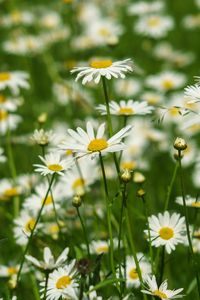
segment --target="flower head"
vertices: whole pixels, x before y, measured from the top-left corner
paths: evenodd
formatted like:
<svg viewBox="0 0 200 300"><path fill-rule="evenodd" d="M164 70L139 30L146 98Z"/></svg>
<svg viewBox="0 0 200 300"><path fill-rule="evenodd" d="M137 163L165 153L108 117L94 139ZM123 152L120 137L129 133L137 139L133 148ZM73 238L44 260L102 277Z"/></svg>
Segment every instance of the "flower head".
<svg viewBox="0 0 200 300"><path fill-rule="evenodd" d="M73 160L69 158L67 159L62 159L60 156L60 154L55 153L52 153L45 155L45 157L39 156L39 157L44 164L45 165L35 164L33 165L36 167L35 171L41 173L41 175L45 176L49 174L54 175L52 174L56 173L63 176L64 174L63 172L70 168L72 166L73 162Z"/></svg>
<svg viewBox="0 0 200 300"><path fill-rule="evenodd" d="M125 78L125 73L133 71L133 68L131 64L131 59L126 59L122 61L113 62L112 60L108 59L105 60L93 60L88 67L76 67L70 72L73 73L78 73L76 80L77 82L81 77L82 81L82 84L87 84L85 83L93 81L97 84L98 84L102 76L109 80L113 77L116 78Z"/></svg>
<svg viewBox="0 0 200 300"><path fill-rule="evenodd" d="M70 143L64 142L61 146L61 148L65 148L67 150L72 150L73 152L91 155L94 156L100 152L103 154L106 154L110 152L115 152L123 150L125 148L125 144L121 141L124 137L128 135L132 127L129 125L120 130L120 131L107 140L104 136L105 128L105 123L101 124L98 129L95 135L93 125L89 122L87 122L86 129L88 131L84 131L82 128L78 127L76 131L69 129L68 130L69 135L74 139L74 143Z"/></svg>
<svg viewBox="0 0 200 300"><path fill-rule="evenodd" d="M22 88L28 89L29 87L29 85L27 81L28 77L28 74L24 72L18 71L14 71L16 72L0 72L0 90L4 90L7 87L11 89L15 94L17 94L19 93L19 89Z"/></svg>
<svg viewBox="0 0 200 300"><path fill-rule="evenodd" d="M175 250L175 246L180 243L184 243L185 239L185 218L176 213L174 213L170 216L169 212L165 210L164 214L159 213L157 218L154 214L148 218L150 230L151 242L153 246L157 247L161 246L165 246L167 253L169 253L170 254L172 250ZM145 233L149 233L146 230Z"/></svg>
<svg viewBox="0 0 200 300"><path fill-rule="evenodd" d="M177 298L181 298L184 296L179 294L184 289L182 288L175 290L169 290L167 287L168 285L166 280L158 287L155 276L149 277L151 276L147 276L146 280L145 278L145 283L147 284L147 288L145 290L141 290L142 292L156 297L162 300L168 300Z"/></svg>

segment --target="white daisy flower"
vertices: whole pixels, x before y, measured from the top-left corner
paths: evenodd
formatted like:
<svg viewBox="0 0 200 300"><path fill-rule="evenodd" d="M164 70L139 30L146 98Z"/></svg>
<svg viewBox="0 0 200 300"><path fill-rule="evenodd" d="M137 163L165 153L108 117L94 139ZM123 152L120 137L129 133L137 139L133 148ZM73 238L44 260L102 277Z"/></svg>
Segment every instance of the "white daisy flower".
<svg viewBox="0 0 200 300"><path fill-rule="evenodd" d="M154 215L148 218L151 240L151 244L156 247L165 246L166 251L167 251L170 255L171 251L175 250L175 246L180 243L184 243L186 239L186 235L185 234L186 230L185 225L185 218L180 216L180 214L174 213L170 216L169 212L165 210L164 214L158 213L158 217ZM148 230L145 230L145 233L148 234Z"/></svg>
<svg viewBox="0 0 200 300"><path fill-rule="evenodd" d="M68 130L69 135L74 139L74 143L66 143L64 141L61 147L68 150L72 150L74 152L91 155L94 156L100 152L103 154L108 154L106 153L121 151L125 148L125 144L121 142L124 137L128 135L132 127L129 125L120 130L120 131L108 139L104 138L105 127L105 123L102 123L99 127L95 136L94 128L91 122L87 122L86 127L87 131L84 131L82 128L78 127L76 131L69 129Z"/></svg>
<svg viewBox="0 0 200 300"><path fill-rule="evenodd" d="M128 288L133 287L138 288L140 285L139 275L138 274L136 265L134 260L132 256L128 256L126 259L126 280ZM150 264L145 257L143 253L137 253L137 257L138 259L141 272L141 275L144 281L145 277L151 273L151 266Z"/></svg>
<svg viewBox="0 0 200 300"><path fill-rule="evenodd" d="M109 80L113 77L116 78L125 78L125 73L133 71L132 63L131 59L126 59L122 61L113 62L112 60L108 59L106 60L95 60L91 61L90 66L86 67L76 67L70 72L73 73L78 73L76 80L82 79L82 84L87 84L85 83L93 81L97 84L98 84L102 76Z"/></svg>
<svg viewBox="0 0 200 300"><path fill-rule="evenodd" d="M41 173L41 175L45 176L49 174L54 175L52 174L56 173L62 176L65 174L63 172L70 168L74 162L71 158L66 159L62 159L59 153L50 153L46 155L44 156L46 157L39 156L39 157L44 164L45 165L35 164L33 165L36 167L35 171Z"/></svg>
<svg viewBox="0 0 200 300"><path fill-rule="evenodd" d="M197 208L200 208L200 200L190 196L191 195L186 195L185 198L186 206ZM180 205L185 205L183 204L183 200L182 196L178 196L178 198L177 196L175 202Z"/></svg>
<svg viewBox="0 0 200 300"><path fill-rule="evenodd" d="M20 195L21 191L21 187L18 185L14 185L10 180L6 179L2 179L0 182L0 200L7 201L5 200L9 200L13 197Z"/></svg>
<svg viewBox="0 0 200 300"><path fill-rule="evenodd" d="M130 116L135 115L143 115L151 113L154 109L152 106L148 106L147 102L145 101L140 102L138 101L129 100L127 101L122 100L118 103L112 100L109 104L111 114L116 115ZM101 104L95 108L103 115L107 114L106 106Z"/></svg>
<svg viewBox="0 0 200 300"><path fill-rule="evenodd" d="M19 104L20 106L23 100L19 98L10 98L0 94L0 109L3 110L14 112L18 108Z"/></svg>
<svg viewBox="0 0 200 300"><path fill-rule="evenodd" d="M83 300L102 300L104 299L100 296L98 296L96 291L92 289L95 287L91 286L89 288L89 292L88 296L86 295L85 294Z"/></svg>
<svg viewBox="0 0 200 300"><path fill-rule="evenodd" d="M44 261L40 261L33 257L34 256L26 255L26 258L29 262L34 263L32 264L40 269L47 270L52 270L62 266L66 261L68 257L69 248L65 248L57 259L56 262L53 256L50 248L46 247L45 246L43 253L43 257Z"/></svg>
<svg viewBox="0 0 200 300"><path fill-rule="evenodd" d="M77 293L77 289L78 285L76 282L74 277L76 272L75 265L76 261L73 261L69 264L62 268L58 268L58 269L53 271L49 276L49 278L47 288L47 300L54 300L63 299L78 300ZM44 292L45 282L40 283L42 287L41 291L42 293Z"/></svg>
<svg viewBox="0 0 200 300"><path fill-rule="evenodd" d="M14 230L14 234L17 244L22 245L20 246L26 245L26 244L31 233L34 227L36 222L36 218L35 215L31 214L24 210L22 210L19 217L13 221L15 226L13 230ZM40 227L41 229L41 224L38 224L36 230L35 228L35 233Z"/></svg>
<svg viewBox="0 0 200 300"><path fill-rule="evenodd" d="M4 90L7 87L11 89L11 90L14 94L18 94L19 93L19 89L22 88L28 89L29 87L29 85L27 81L29 76L28 75L26 72L18 71L15 71L11 72L0 72L0 90Z"/></svg>
<svg viewBox="0 0 200 300"><path fill-rule="evenodd" d="M147 285L146 289L145 290L141 290L141 292L157 297L162 300L168 300L177 298L181 298L185 295L177 295L184 290L182 288L175 290L169 290L168 287L167 280L166 280L158 287L155 276L153 275L152 277L148 276L145 281L145 282Z"/></svg>
<svg viewBox="0 0 200 300"><path fill-rule="evenodd" d="M161 73L156 75L152 75L147 78L146 82L149 87L153 88L157 91L158 90L163 92L168 91L179 88L185 84L186 79L185 75L172 71L165 71Z"/></svg>
<svg viewBox="0 0 200 300"><path fill-rule="evenodd" d="M4 109L0 109L0 136L1 134L4 135L7 131L8 129L12 131L16 129L18 125L21 122L22 118L18 115L16 114L12 114L8 112L8 111Z"/></svg>
<svg viewBox="0 0 200 300"><path fill-rule="evenodd" d="M173 19L169 16L163 16L155 14L151 14L153 15L147 15L140 17L138 21L136 23L134 28L137 33L154 38L160 38L166 36L169 30L173 29L174 24Z"/></svg>
<svg viewBox="0 0 200 300"><path fill-rule="evenodd" d="M109 248L110 246L109 241L103 240L99 240L95 241L93 240L90 244L90 250L91 254L94 254L99 255L103 253L107 253L109 252ZM114 250L116 247L117 249L118 244L118 240L114 238L113 241Z"/></svg>
<svg viewBox="0 0 200 300"><path fill-rule="evenodd" d="M141 83L139 80L131 78L126 78L126 80L120 79L118 81L114 81L114 90L116 91L116 95L118 95L129 98L134 96L140 92L141 88Z"/></svg>
<svg viewBox="0 0 200 300"><path fill-rule="evenodd" d="M44 131L44 129L36 130L38 129L36 129L31 137L31 140L37 144L43 146L47 145L53 140L54 136L53 132L51 130L49 131Z"/></svg>
<svg viewBox="0 0 200 300"><path fill-rule="evenodd" d="M188 102L189 103L199 102L200 100L200 86L199 84L195 84L195 85L188 86L184 89L185 93L185 96L190 99Z"/></svg>
<svg viewBox="0 0 200 300"><path fill-rule="evenodd" d="M162 11L160 10L164 9L164 4L163 2L155 1L151 2L153 3L149 3L144 1L140 1L140 2L135 3L128 6L128 14L133 15L139 16L148 14L152 13L156 13Z"/></svg>
<svg viewBox="0 0 200 300"><path fill-rule="evenodd" d="M15 265L17 264L13 265L13 264L8 266L2 265L0 265L0 277L12 277L17 275L19 269L19 265Z"/></svg>

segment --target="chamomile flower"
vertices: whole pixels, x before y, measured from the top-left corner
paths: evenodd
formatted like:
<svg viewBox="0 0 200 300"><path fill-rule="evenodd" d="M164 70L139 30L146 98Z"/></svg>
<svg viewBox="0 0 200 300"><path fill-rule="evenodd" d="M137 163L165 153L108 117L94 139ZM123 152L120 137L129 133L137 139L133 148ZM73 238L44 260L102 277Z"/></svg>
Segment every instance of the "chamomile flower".
<svg viewBox="0 0 200 300"><path fill-rule="evenodd" d="M49 278L47 288L47 300L54 300L63 299L78 300L77 293L77 289L78 285L76 282L74 277L76 273L75 266L76 261L73 261L69 264L62 268L61 267L56 270L53 271L49 276ZM41 291L43 294L45 286L45 282L42 282L41 285L42 287Z"/></svg>
<svg viewBox="0 0 200 300"><path fill-rule="evenodd" d="M82 83L83 85L89 82L94 81L94 83L98 84L102 76L109 80L113 77L116 78L125 78L125 73L133 71L132 63L131 59L126 59L122 61L113 62L110 58L105 60L93 60L88 67L76 67L70 72L73 73L78 73L76 80L82 79Z"/></svg>
<svg viewBox="0 0 200 300"><path fill-rule="evenodd" d="M116 92L116 94L125 97L130 98L134 96L140 92L141 88L141 84L139 80L131 78L126 78L126 80L120 79L118 81L114 81L114 88Z"/></svg>
<svg viewBox="0 0 200 300"><path fill-rule="evenodd" d="M138 288L140 285L139 275L138 274L136 265L134 260L132 256L128 256L126 259L126 279L127 285L129 288L132 287ZM138 259L141 272L141 275L144 281L145 277L151 273L151 266L150 264L145 257L143 253L138 253L137 256Z"/></svg>
<svg viewBox="0 0 200 300"><path fill-rule="evenodd" d="M183 288L182 288L175 290L169 290L167 280L165 280L159 287L157 283L154 274L152 277L148 276L145 281L145 282L147 285L146 289L140 291L143 292L143 293L151 295L158 298L162 300L168 300L177 298L181 298L184 296L179 294L183 291Z"/></svg>
<svg viewBox="0 0 200 300"><path fill-rule="evenodd" d="M23 100L19 98L13 98L7 97L5 96L0 94L0 109L12 112L16 111L18 107L22 102Z"/></svg>
<svg viewBox="0 0 200 300"><path fill-rule="evenodd" d="M0 277L12 277L17 275L19 269L19 265L13 264L8 266L2 265L0 265Z"/></svg>
<svg viewBox="0 0 200 300"><path fill-rule="evenodd" d="M169 31L173 28L174 24L173 19L169 16L162 16L157 14L153 14L151 15L147 15L140 17L138 21L136 23L134 28L137 33L154 38L160 38L166 36L168 32Z"/></svg>
<svg viewBox="0 0 200 300"><path fill-rule="evenodd" d="M52 270L62 266L66 261L68 257L69 248L65 248L57 259L56 262L50 248L46 247L45 246L43 253L43 257L44 261L40 261L35 258L35 257L28 255L26 255L26 259L34 265L40 269L47 270Z"/></svg>
<svg viewBox="0 0 200 300"><path fill-rule="evenodd" d="M164 2L154 1L151 3L144 1L139 1L139 2L132 4L129 6L128 7L128 14L133 15L139 16L148 14L152 13L156 13L162 11L163 7L164 9Z"/></svg>
<svg viewBox="0 0 200 300"><path fill-rule="evenodd" d="M26 245L26 244L31 233L34 227L36 222L36 218L34 214L29 214L27 211L23 210L22 210L19 217L13 221L15 226L13 230L14 230L14 234L17 244L22 245L20 246ZM35 231L41 227L41 224L38 224L36 229L35 230Z"/></svg>
<svg viewBox="0 0 200 300"><path fill-rule="evenodd" d="M186 206L197 208L200 208L200 200L190 196L191 195L186 195L185 198ZM180 205L184 205L182 196L178 196L178 198L177 196L175 202Z"/></svg>
<svg viewBox="0 0 200 300"><path fill-rule="evenodd" d="M145 101L140 102L138 101L129 100L127 101L122 100L118 103L112 100L109 104L110 108L110 113L114 115L130 116L137 115L145 115L150 113L155 109L151 106L148 106L147 102ZM105 105L100 104L96 109L103 115L107 114L106 107Z"/></svg>
<svg viewBox="0 0 200 300"><path fill-rule="evenodd" d="M29 87L29 85L27 81L28 79L28 74L25 72L19 71L15 71L11 72L7 71L8 72L0 72L0 90L3 90L8 87L14 94L18 94L19 93L19 89L22 88L28 89Z"/></svg>
<svg viewBox="0 0 200 300"><path fill-rule="evenodd" d="M150 87L160 91L164 92L180 88L182 86L185 84L186 79L185 75L172 71L165 71L161 73L156 75L149 76L146 81L147 85Z"/></svg>
<svg viewBox="0 0 200 300"><path fill-rule="evenodd" d="M39 156L39 157L44 164L45 165L35 164L33 165L36 167L35 171L41 173L41 175L45 176L49 174L53 175L53 174L57 173L59 175L63 176L64 174L63 172L70 168L72 166L73 162L73 160L69 158L67 159L62 159L59 153L50 153L46 155L44 156L46 157Z"/></svg>
<svg viewBox="0 0 200 300"><path fill-rule="evenodd" d="M189 97L189 103L198 102L200 101L200 86L199 84L195 84L195 85L188 86L184 89L185 93L185 95L188 99Z"/></svg>
<svg viewBox="0 0 200 300"><path fill-rule="evenodd" d="M18 125L21 121L22 119L19 115L15 114L12 114L8 112L8 111L4 109L0 109L0 134L4 135L7 131L8 129L12 131L16 129Z"/></svg>
<svg viewBox="0 0 200 300"><path fill-rule="evenodd" d="M53 132L51 131L44 131L44 129L36 130L38 129L36 129L31 137L31 140L37 144L41 146L43 146L47 145L53 140L54 136Z"/></svg>
<svg viewBox="0 0 200 300"><path fill-rule="evenodd" d="M105 123L103 123L99 126L96 135L93 126L91 122L87 122L86 127L87 132L78 126L77 131L71 129L67 129L69 134L74 140L74 143L68 144L67 142L62 144L61 147L68 150L72 150L73 152L78 153L83 155L86 154L94 156L101 152L102 154L106 154L111 152L115 152L123 150L125 148L125 144L121 142L124 137L128 135L132 127L129 125L120 130L120 131L107 140L104 136L105 128Z"/></svg>
<svg viewBox="0 0 200 300"><path fill-rule="evenodd" d="M20 195L21 191L21 190L20 186L18 186L12 183L10 180L6 179L2 179L0 182L0 200L6 201L9 200L13 197Z"/></svg>
<svg viewBox="0 0 200 300"><path fill-rule="evenodd" d="M90 251L92 254L96 254L98 255L104 253L108 253L109 251L109 241L103 240L96 240L98 241L93 240L90 244ZM113 244L114 248L117 248L118 243L117 239L113 239Z"/></svg>
<svg viewBox="0 0 200 300"><path fill-rule="evenodd" d="M174 250L175 250L176 245L180 243L184 243L186 239L185 230L186 232L185 223L185 218L180 216L180 214L174 213L170 216L169 212L165 210L164 214L158 213L158 217L154 215L148 218L151 240L151 244L156 247L165 246L165 248L168 254L172 253L170 252ZM145 231L146 235L148 233L146 229Z"/></svg>

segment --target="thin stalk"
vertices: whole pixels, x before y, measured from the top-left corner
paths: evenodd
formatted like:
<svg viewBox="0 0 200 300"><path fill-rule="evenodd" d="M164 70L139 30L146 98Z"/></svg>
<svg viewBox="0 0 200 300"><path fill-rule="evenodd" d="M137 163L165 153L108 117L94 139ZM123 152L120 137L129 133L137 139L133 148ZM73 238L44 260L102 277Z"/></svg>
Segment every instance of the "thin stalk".
<svg viewBox="0 0 200 300"><path fill-rule="evenodd" d="M113 238L111 220L111 204L109 198L108 188L107 183L105 171L104 167L103 160L101 153L102 152L99 152L99 156L102 173L104 186L106 202L107 220L109 236L110 244L110 248L109 255L111 268L114 278L116 278L115 267L114 263Z"/></svg>
<svg viewBox="0 0 200 300"><path fill-rule="evenodd" d="M102 75L102 82L104 95L105 99L107 116L107 121L109 132L109 136L110 138L113 134L112 122L111 117L109 103L109 99L107 90L106 81L104 77ZM118 162L116 155L116 153L113 153L113 156L115 165L118 175L119 179L120 177L120 170Z"/></svg>
<svg viewBox="0 0 200 300"><path fill-rule="evenodd" d="M185 194L183 180L183 176L181 158L181 152L179 149L178 154L178 158L180 174L180 181L182 196L183 202L184 212L186 223L186 229L189 246L190 252L192 258L192 262L195 270L196 276L197 285L198 289L199 298L200 300L200 282L199 275L197 269L198 271L198 264L195 259L193 249L191 237L190 235L189 222L188 212L186 204Z"/></svg>
<svg viewBox="0 0 200 300"><path fill-rule="evenodd" d="M90 254L89 243L87 233L84 222L81 216L79 208L78 207L76 208L79 219L82 227L85 241L87 249L88 255L89 259L90 258Z"/></svg>
<svg viewBox="0 0 200 300"><path fill-rule="evenodd" d="M46 300L47 290L49 276L49 272L46 272L45 275L45 284L44 295L43 300Z"/></svg>
<svg viewBox="0 0 200 300"><path fill-rule="evenodd" d="M127 116L124 116L123 125L123 127L126 127L127 123L127 118L128 120ZM121 151L120 154L118 162L119 166L122 158L123 151ZM124 142L125 137L124 139L123 137L122 142Z"/></svg>
<svg viewBox="0 0 200 300"><path fill-rule="evenodd" d="M176 178L178 167L179 166L178 162L176 162L172 176L170 183L168 187L167 194L165 202L164 210L165 212L168 208L171 195L173 186Z"/></svg>
<svg viewBox="0 0 200 300"><path fill-rule="evenodd" d="M52 176L50 183L43 202L41 207L39 211L34 225L28 240L26 247L24 251L20 265L19 270L17 276L16 285L17 287L20 279L20 277L21 273L25 259L25 257L29 249L29 247L31 243L36 227L39 221L42 214L43 209L45 205L48 195L49 194L55 177L55 172Z"/></svg>
<svg viewBox="0 0 200 300"><path fill-rule="evenodd" d="M34 274L33 275L31 272L30 277L32 283L33 289L33 293L35 298L33 299L37 300L40 300L40 296L38 290L38 288Z"/></svg>
<svg viewBox="0 0 200 300"><path fill-rule="evenodd" d="M149 225L148 216L147 209L147 205L145 199L145 197L144 196L140 197L142 198L144 208L144 212L147 225L148 236L149 244L149 249L151 264L152 271L154 274L155 269L154 271L154 265L153 261L154 263L153 256L153 251L151 241L150 229Z"/></svg>
<svg viewBox="0 0 200 300"><path fill-rule="evenodd" d="M162 249L161 253L160 266L159 282L159 285L161 285L163 277L165 264L165 246L163 246Z"/></svg>

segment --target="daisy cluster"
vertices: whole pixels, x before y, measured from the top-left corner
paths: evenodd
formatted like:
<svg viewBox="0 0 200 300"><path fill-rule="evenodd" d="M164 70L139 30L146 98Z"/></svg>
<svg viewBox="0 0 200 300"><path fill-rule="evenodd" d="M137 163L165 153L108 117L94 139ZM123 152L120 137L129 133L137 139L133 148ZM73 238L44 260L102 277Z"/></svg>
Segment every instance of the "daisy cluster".
<svg viewBox="0 0 200 300"><path fill-rule="evenodd" d="M51 0L29 2L0 0L0 51L2 59L0 69L0 224L2 229L0 239L0 300L7 300L105 300L146 300L151 298L164 300L180 298L189 299L200 299L199 259L200 251L199 195L200 179L199 131L200 127L200 78L197 58L199 53L198 32L200 25L200 0L185 1L109 0L105 1Z"/></svg>

